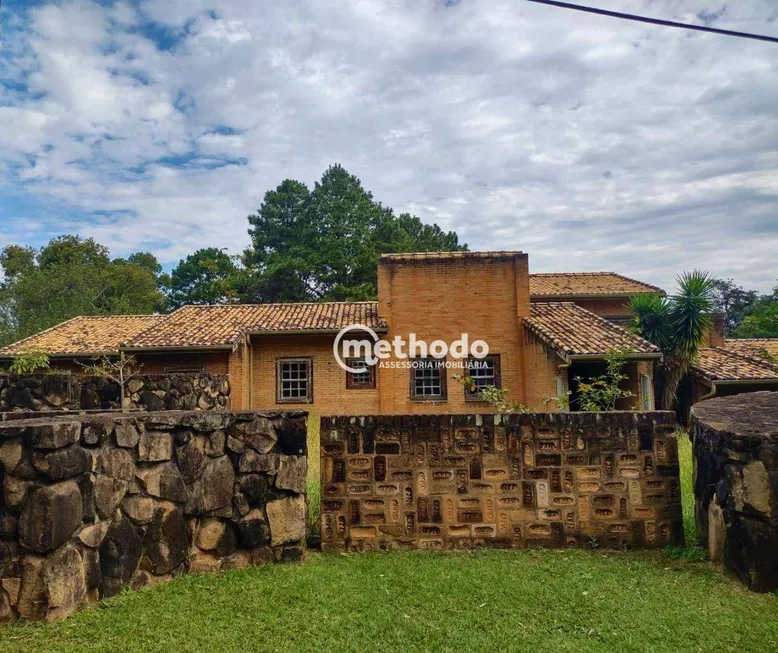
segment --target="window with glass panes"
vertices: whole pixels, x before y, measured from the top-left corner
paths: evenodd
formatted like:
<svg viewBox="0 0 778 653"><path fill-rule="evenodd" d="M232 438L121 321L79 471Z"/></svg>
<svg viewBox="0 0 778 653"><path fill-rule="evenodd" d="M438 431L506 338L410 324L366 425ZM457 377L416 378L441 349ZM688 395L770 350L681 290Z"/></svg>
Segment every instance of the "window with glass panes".
<svg viewBox="0 0 778 653"><path fill-rule="evenodd" d="M347 366L362 371L355 373L351 372L347 372L347 389L375 388L375 365L368 365L364 358L351 358L346 360Z"/></svg>
<svg viewBox="0 0 778 653"><path fill-rule="evenodd" d="M413 361L411 371L411 398L422 400L426 399L433 400L446 399L446 382L445 359L421 358Z"/></svg>
<svg viewBox="0 0 778 653"><path fill-rule="evenodd" d="M277 403L302 403L312 401L312 360L308 358L286 358L277 360Z"/></svg>
<svg viewBox="0 0 778 653"><path fill-rule="evenodd" d="M490 355L480 359L472 358L467 360L467 375L473 381L470 385L466 387L466 396L473 397L477 397L481 390L487 386L501 387L499 355Z"/></svg>

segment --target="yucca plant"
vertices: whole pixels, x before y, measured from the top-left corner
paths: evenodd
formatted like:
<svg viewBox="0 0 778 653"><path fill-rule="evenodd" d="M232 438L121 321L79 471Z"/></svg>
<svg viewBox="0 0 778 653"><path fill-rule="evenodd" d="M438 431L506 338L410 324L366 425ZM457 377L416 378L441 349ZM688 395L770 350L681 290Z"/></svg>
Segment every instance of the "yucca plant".
<svg viewBox="0 0 778 653"><path fill-rule="evenodd" d="M635 332L658 347L663 353L662 374L664 382L661 397L661 407L672 411L678 387L700 350L712 325L711 312L713 307L710 296L713 285L709 273L696 270L682 273L677 279L678 291L668 298L647 294L633 296L628 305L633 316L631 326Z"/></svg>

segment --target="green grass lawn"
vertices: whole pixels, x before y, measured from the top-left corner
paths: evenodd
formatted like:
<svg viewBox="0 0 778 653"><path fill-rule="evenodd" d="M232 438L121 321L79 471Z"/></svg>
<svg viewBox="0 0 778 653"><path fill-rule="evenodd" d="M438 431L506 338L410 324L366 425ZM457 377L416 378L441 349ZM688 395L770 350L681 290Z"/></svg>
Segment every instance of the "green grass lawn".
<svg viewBox="0 0 778 653"><path fill-rule="evenodd" d="M403 552L348 555L310 553L303 565L273 565L212 575L190 575L157 587L123 594L82 609L63 622L51 624L12 624L0 630L0 651L348 651L778 651L778 596L753 594L709 568L707 563L662 552L552 551L524 550L461 552ZM683 443L684 473L689 476L689 443ZM689 496L690 480L686 479L684 500Z"/></svg>

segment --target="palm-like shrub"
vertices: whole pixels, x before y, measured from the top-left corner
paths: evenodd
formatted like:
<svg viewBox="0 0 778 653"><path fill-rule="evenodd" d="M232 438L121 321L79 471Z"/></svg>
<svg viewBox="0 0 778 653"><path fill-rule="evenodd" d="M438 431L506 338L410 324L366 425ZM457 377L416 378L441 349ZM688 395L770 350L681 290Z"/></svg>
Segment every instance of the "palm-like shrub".
<svg viewBox="0 0 778 653"><path fill-rule="evenodd" d="M712 288L712 279L708 272L696 271L682 273L677 279L678 286L677 293L667 298L654 295L637 295L630 298L629 307L633 317L631 325L635 332L658 347L663 353L661 370L664 383L661 395L661 407L666 410L672 410L679 383L688 371L712 326L711 314L712 306L710 295Z"/></svg>

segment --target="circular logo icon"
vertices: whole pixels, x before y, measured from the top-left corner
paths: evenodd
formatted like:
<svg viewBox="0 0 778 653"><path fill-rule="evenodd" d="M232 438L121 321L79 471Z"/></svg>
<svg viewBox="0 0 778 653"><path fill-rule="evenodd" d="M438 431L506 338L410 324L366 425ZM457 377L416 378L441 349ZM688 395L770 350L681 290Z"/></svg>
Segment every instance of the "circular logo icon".
<svg viewBox="0 0 778 653"><path fill-rule="evenodd" d="M377 360L373 353L373 345L378 342L379 338L375 331L371 328L365 325L359 324L352 324L340 330L335 339L333 346L333 352L335 359L341 368L350 373L357 374L364 372L364 368L356 368L349 366L341 355L341 349L340 344L344 337L351 332L355 332L361 335L367 333L372 339L372 343L364 338L357 340L357 357L364 359L366 364L371 366L376 364Z"/></svg>

